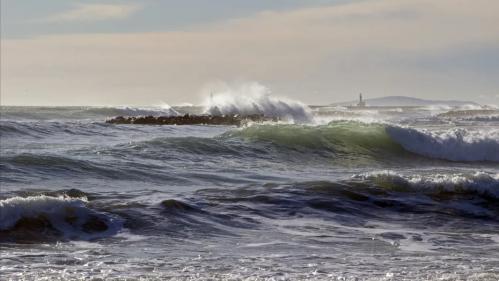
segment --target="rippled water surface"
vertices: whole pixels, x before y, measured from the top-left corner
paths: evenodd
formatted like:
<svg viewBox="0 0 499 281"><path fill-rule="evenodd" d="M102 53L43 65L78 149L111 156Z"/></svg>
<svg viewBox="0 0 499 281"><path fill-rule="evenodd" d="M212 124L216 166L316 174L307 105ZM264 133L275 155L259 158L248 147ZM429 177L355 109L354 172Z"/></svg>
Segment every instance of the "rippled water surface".
<svg viewBox="0 0 499 281"><path fill-rule="evenodd" d="M379 280L499 280L499 124L495 116L441 115L434 111L421 109L370 110L350 112L344 109L328 108L312 111L306 122L253 124L244 127L115 125L105 123L106 118L118 115L147 115L180 114L172 109L100 108L71 107L63 108L1 107L0 127L0 279L24 279L131 278L168 279Z"/></svg>

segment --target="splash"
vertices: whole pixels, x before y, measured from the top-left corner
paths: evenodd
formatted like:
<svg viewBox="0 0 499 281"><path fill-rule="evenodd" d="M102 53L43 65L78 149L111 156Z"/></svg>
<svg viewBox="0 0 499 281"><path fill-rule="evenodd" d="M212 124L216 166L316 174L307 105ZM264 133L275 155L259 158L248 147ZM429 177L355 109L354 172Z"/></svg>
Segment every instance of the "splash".
<svg viewBox="0 0 499 281"><path fill-rule="evenodd" d="M298 123L307 123L312 121L313 117L310 108L301 102L284 98L275 97L270 95L270 90L261 84L255 83L249 83L234 87L225 86L224 89L211 93L210 97L205 103L205 113L217 116L220 115L262 115L266 117L271 117Z"/></svg>

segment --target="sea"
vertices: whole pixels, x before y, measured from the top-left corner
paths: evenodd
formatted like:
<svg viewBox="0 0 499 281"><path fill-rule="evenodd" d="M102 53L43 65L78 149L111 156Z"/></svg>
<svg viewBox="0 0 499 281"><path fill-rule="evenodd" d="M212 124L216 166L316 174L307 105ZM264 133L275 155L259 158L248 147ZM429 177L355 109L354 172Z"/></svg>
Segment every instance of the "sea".
<svg viewBox="0 0 499 281"><path fill-rule="evenodd" d="M94 107L37 107L1 106L0 115L0 280L499 280L499 111L474 105L458 108L441 105L422 107L376 107L307 106L299 102L265 96L253 100L221 99L208 106ZM243 114L256 113L279 117L279 121L247 123L240 127L214 125L176 126L108 124L104 121L115 116L157 116L191 114L214 114Z"/></svg>

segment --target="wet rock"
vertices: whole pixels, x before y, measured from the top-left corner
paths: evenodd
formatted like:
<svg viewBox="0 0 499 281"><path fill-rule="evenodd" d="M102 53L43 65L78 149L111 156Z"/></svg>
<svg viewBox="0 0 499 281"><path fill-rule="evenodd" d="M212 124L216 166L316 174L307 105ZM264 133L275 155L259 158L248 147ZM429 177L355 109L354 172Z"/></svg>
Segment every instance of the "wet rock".
<svg viewBox="0 0 499 281"><path fill-rule="evenodd" d="M182 116L161 116L157 117L151 116L141 116L137 117L133 116L129 117L120 116L107 120L106 123L117 124L129 124L152 125L225 125L240 126L248 122L277 121L277 118L269 118L262 115L248 115L244 116L236 115L222 115L218 116L208 115L192 115L186 114Z"/></svg>

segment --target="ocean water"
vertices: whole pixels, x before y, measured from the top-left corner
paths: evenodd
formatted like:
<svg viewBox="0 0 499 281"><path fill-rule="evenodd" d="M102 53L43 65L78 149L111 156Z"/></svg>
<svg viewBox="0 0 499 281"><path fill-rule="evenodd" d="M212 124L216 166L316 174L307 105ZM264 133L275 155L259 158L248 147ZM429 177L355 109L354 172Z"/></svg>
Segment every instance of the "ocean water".
<svg viewBox="0 0 499 281"><path fill-rule="evenodd" d="M21 107L1 107L0 138L0 280L86 279L103 280L122 279L165 280L499 280L499 115L439 115L450 108L404 108L352 110L339 107L308 108L302 104L266 99L259 113L275 114L289 121L233 127L227 126L159 126L106 124L105 119L119 115L157 115L199 113L207 109L192 107L175 108ZM247 113L256 107L247 102L225 103L208 107L208 112Z"/></svg>

